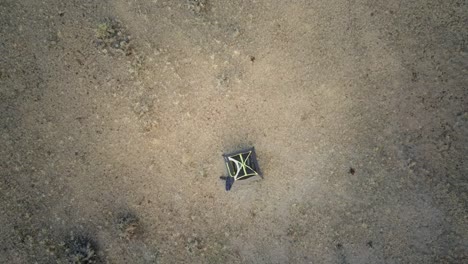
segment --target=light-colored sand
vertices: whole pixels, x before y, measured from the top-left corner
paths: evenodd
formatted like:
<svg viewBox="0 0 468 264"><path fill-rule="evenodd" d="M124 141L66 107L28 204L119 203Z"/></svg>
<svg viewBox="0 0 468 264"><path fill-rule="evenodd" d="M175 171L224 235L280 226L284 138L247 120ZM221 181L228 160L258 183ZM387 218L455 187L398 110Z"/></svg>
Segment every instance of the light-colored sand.
<svg viewBox="0 0 468 264"><path fill-rule="evenodd" d="M160 0L70 1L0 0L0 263L66 263L80 258L82 263L462 263L468 261L468 163L468 9L466 1L375 1L341 0L324 1ZM254 145L265 180L235 186L227 193L218 177L225 173L221 154Z"/></svg>

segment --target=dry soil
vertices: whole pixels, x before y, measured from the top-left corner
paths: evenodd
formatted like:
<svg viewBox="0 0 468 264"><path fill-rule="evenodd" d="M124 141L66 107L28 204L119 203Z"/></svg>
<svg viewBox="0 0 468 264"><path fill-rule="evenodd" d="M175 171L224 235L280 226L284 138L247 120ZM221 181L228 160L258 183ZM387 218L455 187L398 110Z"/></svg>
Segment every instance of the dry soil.
<svg viewBox="0 0 468 264"><path fill-rule="evenodd" d="M292 0L100 0L0 0L0 263L468 263L468 4L466 0ZM236 185L226 193L219 176L226 174L221 154L254 145L265 179Z"/></svg>

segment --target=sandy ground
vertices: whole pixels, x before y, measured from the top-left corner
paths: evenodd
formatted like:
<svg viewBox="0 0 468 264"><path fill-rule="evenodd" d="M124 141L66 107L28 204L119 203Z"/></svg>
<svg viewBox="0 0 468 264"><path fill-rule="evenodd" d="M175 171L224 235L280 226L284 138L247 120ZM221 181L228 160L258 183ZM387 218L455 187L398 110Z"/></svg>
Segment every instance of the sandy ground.
<svg viewBox="0 0 468 264"><path fill-rule="evenodd" d="M303 1L255 0L125 0L105 1L83 0L0 0L0 263L422 263L468 263L468 2L461 0L375 1L357 0ZM255 145L264 179L235 186L227 193L218 177L226 173L221 154Z"/></svg>

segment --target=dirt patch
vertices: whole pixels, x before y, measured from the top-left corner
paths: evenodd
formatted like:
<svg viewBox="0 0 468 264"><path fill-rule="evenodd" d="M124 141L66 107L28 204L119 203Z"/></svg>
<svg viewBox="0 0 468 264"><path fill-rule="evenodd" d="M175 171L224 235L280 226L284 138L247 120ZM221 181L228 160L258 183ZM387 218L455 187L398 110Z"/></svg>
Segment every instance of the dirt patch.
<svg viewBox="0 0 468 264"><path fill-rule="evenodd" d="M466 263L467 219L466 205L468 200L466 159L468 142L467 75L467 5L459 1L354 1L182 0L178 1L116 0L112 1L0 0L0 195L0 263L378 263ZM227 193L219 176L226 173L221 154L254 146L265 179L240 184Z"/></svg>

